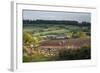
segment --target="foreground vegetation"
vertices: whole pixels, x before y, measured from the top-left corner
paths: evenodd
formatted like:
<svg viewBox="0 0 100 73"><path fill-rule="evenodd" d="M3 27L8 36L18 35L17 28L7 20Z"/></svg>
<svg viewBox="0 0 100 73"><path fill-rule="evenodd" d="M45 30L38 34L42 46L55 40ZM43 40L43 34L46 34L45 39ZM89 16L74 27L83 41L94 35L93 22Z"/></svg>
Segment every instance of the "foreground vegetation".
<svg viewBox="0 0 100 73"><path fill-rule="evenodd" d="M67 50L65 49L59 50L59 54L55 56L48 56L48 57L43 55L39 55L29 56L23 56L23 62L35 62L48 61L58 61L63 60L61 61L68 60L78 60L91 59L91 49L89 48L83 47L85 48L77 49L78 50L68 49Z"/></svg>

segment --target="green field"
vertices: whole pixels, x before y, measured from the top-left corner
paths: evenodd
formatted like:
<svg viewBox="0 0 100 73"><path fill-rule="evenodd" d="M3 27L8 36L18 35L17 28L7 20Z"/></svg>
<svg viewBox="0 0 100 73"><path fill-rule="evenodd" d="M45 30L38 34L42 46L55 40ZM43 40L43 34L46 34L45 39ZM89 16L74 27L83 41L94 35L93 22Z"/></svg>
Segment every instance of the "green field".
<svg viewBox="0 0 100 73"><path fill-rule="evenodd" d="M24 32L35 33L39 33L40 35L44 35L57 34L62 34L66 35L75 34L78 32L81 32L86 34L86 36L90 36L90 26L76 26L78 25L75 26L71 25L67 25L67 26L63 24L56 25L54 24L45 24L47 25L43 24L37 25L38 24L34 24L29 26L24 26L23 29Z"/></svg>

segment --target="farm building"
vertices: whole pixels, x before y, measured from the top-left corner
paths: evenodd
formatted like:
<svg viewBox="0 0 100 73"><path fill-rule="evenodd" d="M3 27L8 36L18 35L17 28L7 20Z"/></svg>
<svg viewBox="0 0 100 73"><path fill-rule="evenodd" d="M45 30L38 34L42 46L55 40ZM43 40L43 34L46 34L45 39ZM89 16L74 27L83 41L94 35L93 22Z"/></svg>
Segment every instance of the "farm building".
<svg viewBox="0 0 100 73"><path fill-rule="evenodd" d="M42 38L43 38L46 39L44 38L53 39L65 39L66 38L65 35L45 35L47 36L42 36Z"/></svg>

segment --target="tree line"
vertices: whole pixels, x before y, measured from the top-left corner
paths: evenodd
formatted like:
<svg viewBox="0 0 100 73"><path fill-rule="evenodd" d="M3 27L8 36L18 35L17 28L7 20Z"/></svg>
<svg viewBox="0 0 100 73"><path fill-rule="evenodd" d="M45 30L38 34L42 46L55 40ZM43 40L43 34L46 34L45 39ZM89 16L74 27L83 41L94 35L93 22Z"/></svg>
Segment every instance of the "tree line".
<svg viewBox="0 0 100 73"><path fill-rule="evenodd" d="M90 26L92 24L89 22L81 22L81 23L77 21L73 21L65 20L23 20L23 24L25 25L29 25L30 23L30 25L35 24L60 24L69 25L73 25L86 26Z"/></svg>

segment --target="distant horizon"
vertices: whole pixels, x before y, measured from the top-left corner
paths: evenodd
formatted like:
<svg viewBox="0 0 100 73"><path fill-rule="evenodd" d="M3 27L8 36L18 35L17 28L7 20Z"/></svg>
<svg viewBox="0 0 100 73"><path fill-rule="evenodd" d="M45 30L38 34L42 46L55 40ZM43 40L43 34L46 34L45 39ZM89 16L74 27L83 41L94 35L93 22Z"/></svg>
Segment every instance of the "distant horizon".
<svg viewBox="0 0 100 73"><path fill-rule="evenodd" d="M63 11L46 11L40 10L42 11L38 10L23 10L23 20L51 20L60 21L58 20L67 21L78 21L79 23L82 22L90 22L91 24L91 13L75 12L69 12L65 11L67 12Z"/></svg>
<svg viewBox="0 0 100 73"><path fill-rule="evenodd" d="M34 20L26 19L22 20L25 21L27 20L32 21L39 21L37 20L46 21L75 21L79 23L85 22L90 23L92 22L84 21L80 22L75 20L50 20L38 19Z"/></svg>

